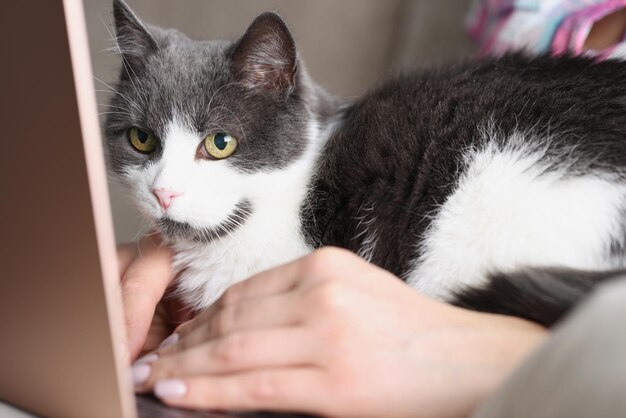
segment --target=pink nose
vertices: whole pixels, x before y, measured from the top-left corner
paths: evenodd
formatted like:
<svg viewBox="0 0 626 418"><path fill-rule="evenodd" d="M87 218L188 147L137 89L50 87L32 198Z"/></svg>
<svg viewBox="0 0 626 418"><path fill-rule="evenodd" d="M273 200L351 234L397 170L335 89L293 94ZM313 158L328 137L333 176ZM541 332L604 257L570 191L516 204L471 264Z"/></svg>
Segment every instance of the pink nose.
<svg viewBox="0 0 626 418"><path fill-rule="evenodd" d="M183 193L179 193L166 189L161 188L159 189L153 189L152 192L156 197L159 202L160 206L165 210L169 208L173 199L182 194Z"/></svg>

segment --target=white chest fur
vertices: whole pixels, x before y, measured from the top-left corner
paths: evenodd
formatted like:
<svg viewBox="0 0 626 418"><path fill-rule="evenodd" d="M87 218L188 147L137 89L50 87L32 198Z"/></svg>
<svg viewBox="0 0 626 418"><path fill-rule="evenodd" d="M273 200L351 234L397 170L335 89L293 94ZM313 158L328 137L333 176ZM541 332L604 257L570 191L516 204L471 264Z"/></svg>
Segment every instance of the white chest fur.
<svg viewBox="0 0 626 418"><path fill-rule="evenodd" d="M324 137L320 134L317 123L312 119L309 125L309 143L304 153L287 168L246 174L240 174L231 170L221 177L228 179L229 192L237 194L237 200L245 199L251 206L251 215L234 230L208 244L186 241L174 243L175 256L174 265L179 274L177 289L185 302L198 310L208 307L229 287L259 272L303 256L311 251L301 231L300 212L318 153ZM200 205L203 209L196 212L203 213L213 202L207 201ZM199 219L200 215L195 215L195 219Z"/></svg>
<svg viewBox="0 0 626 418"><path fill-rule="evenodd" d="M624 233L622 215L626 200L626 185L601 174L578 176L567 175L566 169L545 171L541 161L542 151L525 149L521 146L499 147L491 145L479 151L473 150L467 153L465 169L455 190L439 210L421 248L421 254L408 278L409 284L431 296L446 300L454 290L464 286L481 286L490 272L507 271L525 267L565 267L592 270L601 270L620 267L624 260L611 256L610 247L612 241L623 243ZM511 143L523 144L524 137L511 138Z"/></svg>
<svg viewBox="0 0 626 418"><path fill-rule="evenodd" d="M178 290L186 303L198 309L202 309L210 305L230 286L248 278L256 273L301 257L311 251L300 234L299 220L284 216L279 222L280 228L275 228L276 224L268 222L268 214L258 211L247 221L245 226L228 237L209 244L180 243L175 245L175 268L180 271Z"/></svg>

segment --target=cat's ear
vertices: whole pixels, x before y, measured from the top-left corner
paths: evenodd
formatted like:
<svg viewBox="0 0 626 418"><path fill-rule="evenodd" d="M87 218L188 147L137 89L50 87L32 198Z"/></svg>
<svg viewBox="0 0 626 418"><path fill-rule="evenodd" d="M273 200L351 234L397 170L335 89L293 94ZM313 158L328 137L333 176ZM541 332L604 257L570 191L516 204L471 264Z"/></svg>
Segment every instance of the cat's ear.
<svg viewBox="0 0 626 418"><path fill-rule="evenodd" d="M266 12L257 17L240 40L236 43L232 58L233 71L240 82L249 87L284 92L291 91L295 85L298 65L296 45L285 23L280 16L272 12Z"/></svg>
<svg viewBox="0 0 626 418"><path fill-rule="evenodd" d="M115 24L116 38L117 47L128 65L132 67L139 67L143 62L146 56L158 49L158 44L147 28L138 17L123 0L113 0L113 12Z"/></svg>

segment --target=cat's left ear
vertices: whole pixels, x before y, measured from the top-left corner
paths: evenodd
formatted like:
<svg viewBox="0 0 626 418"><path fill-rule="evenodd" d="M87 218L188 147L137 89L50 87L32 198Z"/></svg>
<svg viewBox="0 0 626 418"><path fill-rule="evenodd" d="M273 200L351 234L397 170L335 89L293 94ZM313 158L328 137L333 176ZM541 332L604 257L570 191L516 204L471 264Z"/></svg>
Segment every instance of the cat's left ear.
<svg viewBox="0 0 626 418"><path fill-rule="evenodd" d="M139 18L123 0L113 0L113 11L115 23L116 37L116 42L123 57L130 66L136 68L142 65L147 55L158 50L158 43L148 29Z"/></svg>
<svg viewBox="0 0 626 418"><path fill-rule="evenodd" d="M290 92L295 86L298 67L296 44L285 23L280 16L272 12L266 12L257 17L240 40L236 43L232 58L232 65L236 78L249 88L258 88L280 92Z"/></svg>

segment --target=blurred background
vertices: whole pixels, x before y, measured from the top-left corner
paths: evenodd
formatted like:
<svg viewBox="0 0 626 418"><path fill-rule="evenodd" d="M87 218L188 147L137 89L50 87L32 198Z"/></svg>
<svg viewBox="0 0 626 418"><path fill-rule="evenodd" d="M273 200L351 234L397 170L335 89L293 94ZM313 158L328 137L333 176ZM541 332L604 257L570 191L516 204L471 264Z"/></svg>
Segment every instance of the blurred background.
<svg viewBox="0 0 626 418"><path fill-rule="evenodd" d="M476 50L467 36L464 20L472 0L175 0L128 0L129 4L144 21L161 26L178 28L194 39L235 39L241 36L254 17L265 10L273 10L282 15L289 25L308 69L314 79L332 93L349 98L361 95L370 87L399 71L441 63L471 56ZM84 0L95 76L107 84L114 84L121 63L116 55L108 51L113 45L110 34L113 30L111 6L113 0ZM134 239L147 230L121 186L111 181L111 197L117 242L126 242ZM98 91L98 103L107 103L109 93ZM107 86L95 80L96 90L107 90Z"/></svg>

